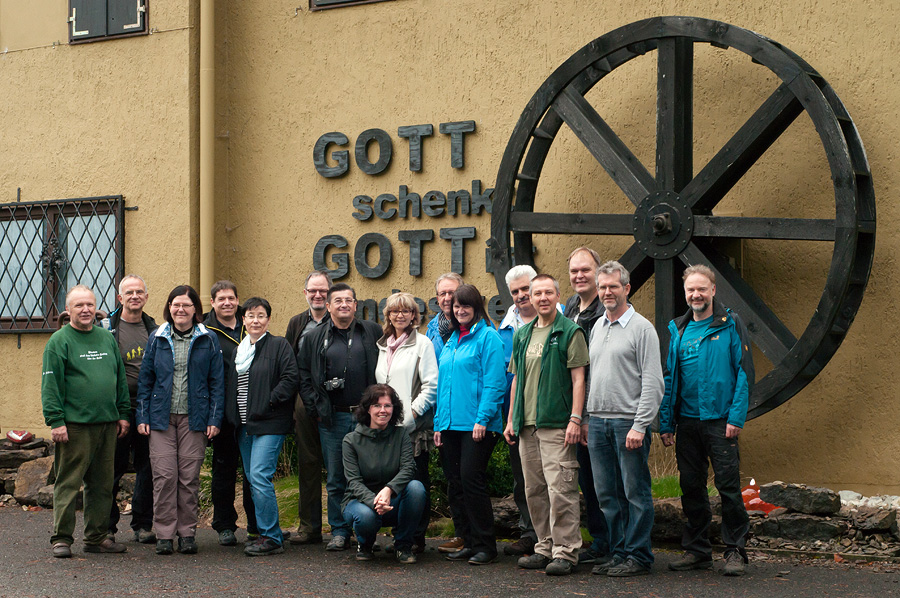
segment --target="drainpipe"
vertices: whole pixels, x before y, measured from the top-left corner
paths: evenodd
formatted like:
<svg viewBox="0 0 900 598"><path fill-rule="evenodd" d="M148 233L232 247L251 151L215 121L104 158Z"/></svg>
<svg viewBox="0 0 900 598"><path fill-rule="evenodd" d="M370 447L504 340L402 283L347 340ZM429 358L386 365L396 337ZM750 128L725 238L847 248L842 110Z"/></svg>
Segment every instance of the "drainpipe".
<svg viewBox="0 0 900 598"><path fill-rule="evenodd" d="M215 176L214 168L215 164L215 76L214 55L215 49L214 0L200 0L200 69L199 112L200 118L199 159L199 258L200 294L205 308L209 309L210 303L209 290L214 282L215 264L215 192L214 188Z"/></svg>

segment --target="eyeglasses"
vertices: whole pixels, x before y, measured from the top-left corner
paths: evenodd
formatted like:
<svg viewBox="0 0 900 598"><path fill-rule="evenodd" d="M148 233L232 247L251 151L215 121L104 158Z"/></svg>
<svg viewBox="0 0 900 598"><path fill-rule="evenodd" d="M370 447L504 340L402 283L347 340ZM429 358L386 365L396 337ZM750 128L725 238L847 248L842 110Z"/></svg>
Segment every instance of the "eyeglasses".
<svg viewBox="0 0 900 598"><path fill-rule="evenodd" d="M253 314L245 314L243 319L252 321L257 320L261 321L269 319L269 316L264 314L259 315Z"/></svg>
<svg viewBox="0 0 900 598"><path fill-rule="evenodd" d="M306 292L312 295L323 295L323 296L327 295L328 291L327 289L321 290L323 289L304 289L305 291Z"/></svg>
<svg viewBox="0 0 900 598"><path fill-rule="evenodd" d="M357 301L354 299L337 298L331 300L330 303L337 306L344 305L352 305Z"/></svg>
<svg viewBox="0 0 900 598"><path fill-rule="evenodd" d="M123 292L125 293L122 294L127 297L136 296L141 296L146 294L146 291L140 290L131 290Z"/></svg>
<svg viewBox="0 0 900 598"><path fill-rule="evenodd" d="M454 295L455 291L444 291L442 292L438 292L437 295L438 298L441 298Z"/></svg>
<svg viewBox="0 0 900 598"><path fill-rule="evenodd" d="M181 310L188 311L195 308L192 303L185 304L177 303L170 303L170 309L178 311Z"/></svg>
<svg viewBox="0 0 900 598"><path fill-rule="evenodd" d="M393 310L389 311L390 315L395 315L408 316L412 315L413 311L409 309L395 309L397 310Z"/></svg>

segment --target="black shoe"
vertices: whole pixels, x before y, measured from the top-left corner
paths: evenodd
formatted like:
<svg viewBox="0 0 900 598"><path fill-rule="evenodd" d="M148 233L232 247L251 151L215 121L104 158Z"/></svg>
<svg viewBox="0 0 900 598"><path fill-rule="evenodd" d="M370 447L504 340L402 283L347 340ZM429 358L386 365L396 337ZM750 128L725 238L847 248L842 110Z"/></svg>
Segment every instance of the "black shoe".
<svg viewBox="0 0 900 598"><path fill-rule="evenodd" d="M533 554L534 552L535 541L529 537L520 537L516 542L509 544L504 547L504 553L508 556L523 556Z"/></svg>
<svg viewBox="0 0 900 598"><path fill-rule="evenodd" d="M357 549L356 560L361 561L370 561L374 559L374 554L371 546L365 546L362 544L358 544Z"/></svg>
<svg viewBox="0 0 900 598"><path fill-rule="evenodd" d="M610 568L607 572L607 576L612 577L631 577L650 574L650 569L639 564L631 558L629 557L621 564Z"/></svg>
<svg viewBox="0 0 900 598"><path fill-rule="evenodd" d="M543 555L536 553L529 555L520 557L517 562L517 566L524 569L535 570L543 570L551 561L551 559Z"/></svg>
<svg viewBox="0 0 900 598"><path fill-rule="evenodd" d="M711 557L702 557L694 553L689 552L685 552L681 558L671 562L668 565L668 569L674 571L685 571L699 569L709 569L713 565Z"/></svg>
<svg viewBox="0 0 900 598"><path fill-rule="evenodd" d="M445 559L451 561L460 561L458 562L468 561L475 553L473 549L465 547L454 552L450 553L445 556Z"/></svg>
<svg viewBox="0 0 900 598"><path fill-rule="evenodd" d="M151 544L156 542L157 538L155 532L151 529L141 528L134 531L134 541L139 543L146 544Z"/></svg>
<svg viewBox="0 0 900 598"><path fill-rule="evenodd" d="M404 564L414 564L417 562L417 558L411 549L398 549L396 553L396 558L399 563Z"/></svg>
<svg viewBox="0 0 900 598"><path fill-rule="evenodd" d="M619 556L606 556L599 559L593 567L591 573L594 575L607 575L610 568L622 565L623 561Z"/></svg>
<svg viewBox="0 0 900 598"><path fill-rule="evenodd" d="M291 544L298 545L317 544L321 544L323 540L321 532L312 532L300 531L295 534L290 536L288 539Z"/></svg>
<svg viewBox="0 0 900 598"><path fill-rule="evenodd" d="M578 555L578 565L593 565L597 563L606 556L590 548L586 550L581 550Z"/></svg>
<svg viewBox="0 0 900 598"><path fill-rule="evenodd" d="M498 556L496 552L486 552L482 551L475 554L468 559L468 563L471 565L486 565L491 563L495 561Z"/></svg>
<svg viewBox="0 0 900 598"><path fill-rule="evenodd" d="M219 545L224 546L235 546L237 543L237 539L233 530L229 529L224 529L218 533L218 541Z"/></svg>
<svg viewBox="0 0 900 598"><path fill-rule="evenodd" d="M194 537L178 537L178 552L182 554L195 554L199 551Z"/></svg>
<svg viewBox="0 0 900 598"><path fill-rule="evenodd" d="M262 537L260 541L245 547L244 552L247 556L263 556L275 554L279 554L284 552L283 546L277 543L274 539L267 537Z"/></svg>
<svg viewBox="0 0 900 598"><path fill-rule="evenodd" d="M572 574L574 571L576 566L573 562L560 558L555 558L544 569L546 575L555 576L562 576Z"/></svg>
<svg viewBox="0 0 900 598"><path fill-rule="evenodd" d="M157 540L156 547L156 554L161 555L170 555L174 552L172 540Z"/></svg>

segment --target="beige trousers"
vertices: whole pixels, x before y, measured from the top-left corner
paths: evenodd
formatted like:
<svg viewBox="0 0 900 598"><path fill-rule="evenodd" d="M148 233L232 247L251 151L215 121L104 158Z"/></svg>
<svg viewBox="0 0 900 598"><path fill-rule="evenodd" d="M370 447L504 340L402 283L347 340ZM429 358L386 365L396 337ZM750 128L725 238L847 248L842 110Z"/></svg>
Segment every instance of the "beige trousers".
<svg viewBox="0 0 900 598"><path fill-rule="evenodd" d="M149 441L150 458L153 475L154 505L154 525L158 538L169 540L177 537L194 537L199 516L198 492L199 488L199 475L204 459L207 440L204 432L189 430L188 415L171 415L167 431L151 430Z"/></svg>

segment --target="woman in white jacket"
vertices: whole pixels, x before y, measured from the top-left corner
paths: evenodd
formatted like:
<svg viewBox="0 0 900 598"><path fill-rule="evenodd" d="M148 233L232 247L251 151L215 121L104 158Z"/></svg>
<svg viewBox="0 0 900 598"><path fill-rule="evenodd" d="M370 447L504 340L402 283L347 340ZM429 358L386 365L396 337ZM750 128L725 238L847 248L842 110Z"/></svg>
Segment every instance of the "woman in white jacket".
<svg viewBox="0 0 900 598"><path fill-rule="evenodd" d="M413 445L416 468L416 479L422 482L426 490L426 507L414 537L414 553L422 553L425 548L425 534L429 521L431 509L430 502L429 451L433 445L433 421L438 375L438 368L432 342L424 335L417 332L420 321L420 313L414 298L410 293L393 293L386 301L384 312L384 335L377 342L379 354L375 375L378 383L390 385L398 394L404 409L404 424L408 431Z"/></svg>

